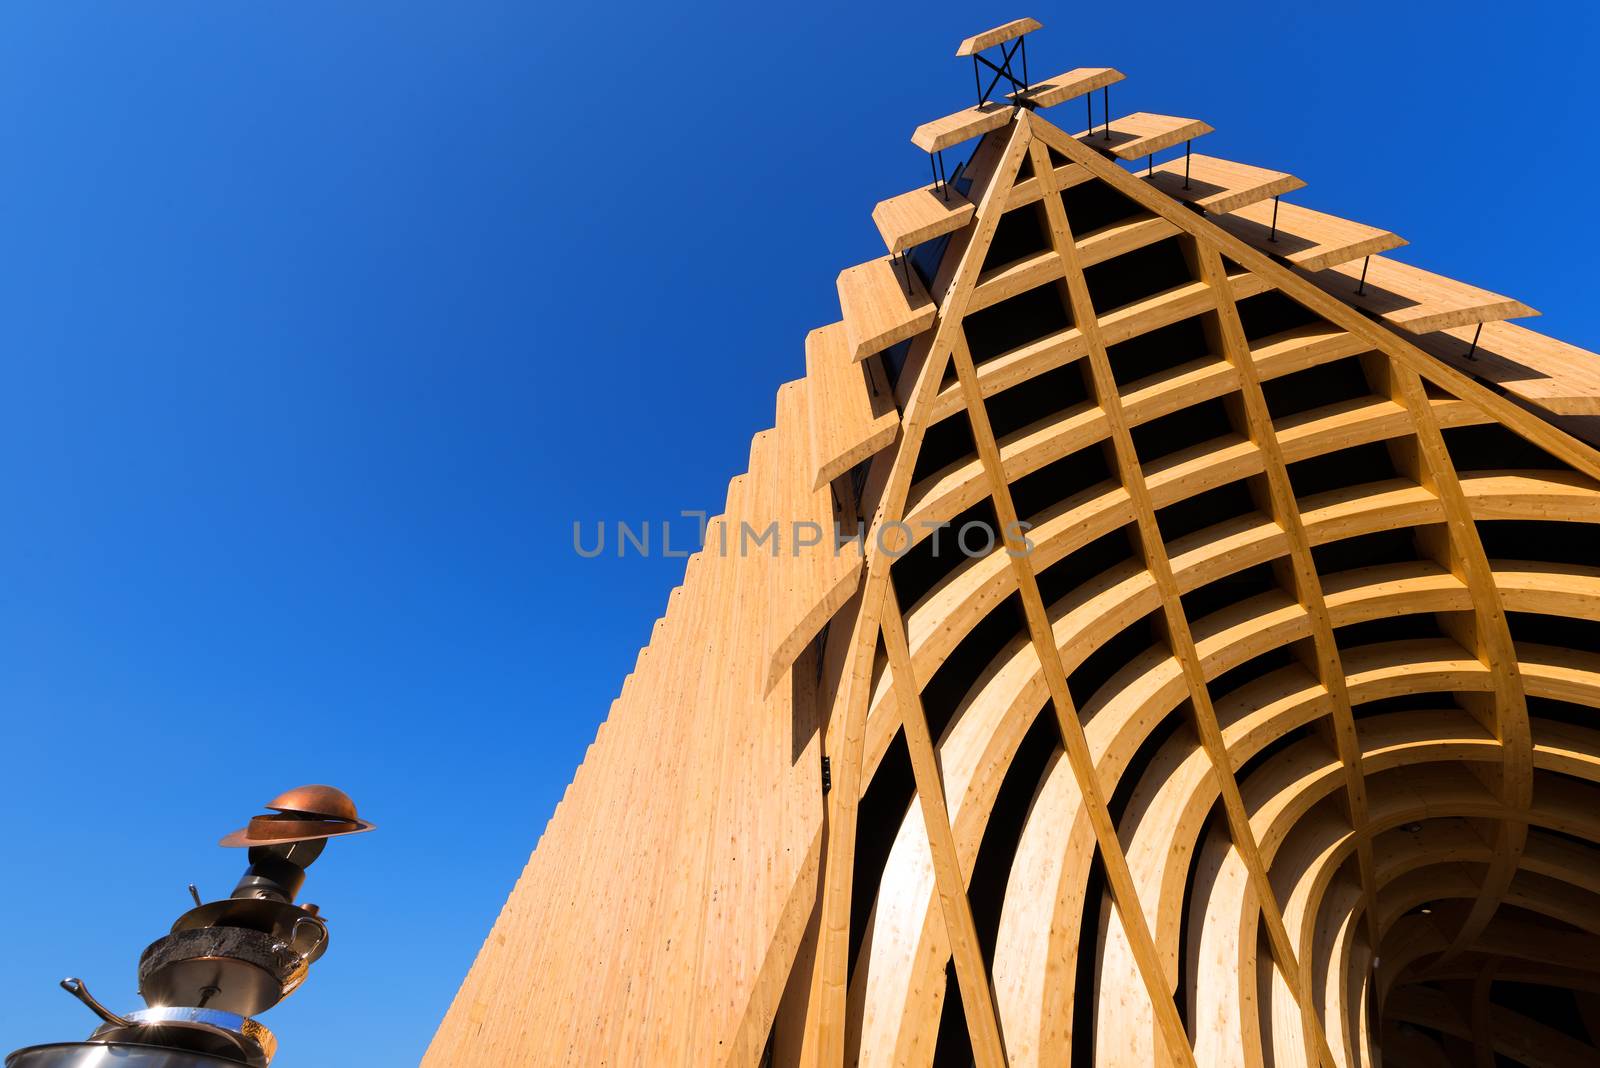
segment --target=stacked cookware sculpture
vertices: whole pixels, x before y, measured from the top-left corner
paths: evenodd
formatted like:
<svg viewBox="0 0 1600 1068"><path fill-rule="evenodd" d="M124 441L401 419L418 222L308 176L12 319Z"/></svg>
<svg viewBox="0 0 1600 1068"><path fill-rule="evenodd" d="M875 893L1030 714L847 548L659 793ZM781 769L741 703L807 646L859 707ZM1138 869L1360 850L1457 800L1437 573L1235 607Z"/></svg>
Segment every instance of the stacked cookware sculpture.
<svg viewBox="0 0 1600 1068"><path fill-rule="evenodd" d="M272 1034L254 1018L296 990L329 945L328 925L315 904L295 904L309 865L319 857L329 839L372 829L346 794L330 786L312 785L291 790L264 806L270 811L220 840L222 846L247 848L249 865L229 898L203 903L192 885L195 904L141 954L138 969L139 991L147 1007L121 1016L100 1004L77 977L60 983L103 1021L86 1041L30 1046L7 1056L5 1068L86 1068L113 1063L123 1068L267 1068L277 1045Z"/></svg>

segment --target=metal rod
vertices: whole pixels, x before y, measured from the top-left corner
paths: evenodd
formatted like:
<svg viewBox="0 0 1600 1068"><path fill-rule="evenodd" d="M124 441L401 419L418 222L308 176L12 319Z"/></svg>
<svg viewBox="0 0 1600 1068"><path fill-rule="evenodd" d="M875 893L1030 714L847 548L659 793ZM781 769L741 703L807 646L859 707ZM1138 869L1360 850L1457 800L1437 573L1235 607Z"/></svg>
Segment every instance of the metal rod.
<svg viewBox="0 0 1600 1068"><path fill-rule="evenodd" d="M1192 140L1186 141L1185 154L1185 173L1183 189L1187 190L1190 189L1190 165L1192 144Z"/></svg>
<svg viewBox="0 0 1600 1068"><path fill-rule="evenodd" d="M1085 95L1086 107L1086 131L1092 134L1094 124L1092 118L1092 92Z"/></svg>
<svg viewBox="0 0 1600 1068"><path fill-rule="evenodd" d="M1370 255L1363 259L1363 267L1356 292L1359 296L1364 293L1364 285L1370 260Z"/></svg>
<svg viewBox="0 0 1600 1068"><path fill-rule="evenodd" d="M1273 199L1273 211L1271 229L1268 241L1277 242L1277 223L1279 203L1279 197L1275 196Z"/></svg>
<svg viewBox="0 0 1600 1068"><path fill-rule="evenodd" d="M1021 56L1023 71L1023 92L1027 91L1030 81L1028 74L1026 50L1026 37L1019 38L1021 45Z"/></svg>
<svg viewBox="0 0 1600 1068"><path fill-rule="evenodd" d="M1002 47L1002 64L997 66L986 58L976 56L983 64L996 72L988 87L981 92L979 103L980 108L988 100L989 96L1002 77L1019 90L1024 88L1010 71L1011 60L1022 40L1020 37L1016 44L1008 51Z"/></svg>
<svg viewBox="0 0 1600 1068"><path fill-rule="evenodd" d="M1471 345L1467 354L1467 359L1476 361L1475 354L1483 326L1481 320L1477 325Z"/></svg>
<svg viewBox="0 0 1600 1068"><path fill-rule="evenodd" d="M944 199L948 202L949 196L949 183L946 174L941 150L937 152L938 160L939 180Z"/></svg>
<svg viewBox="0 0 1600 1068"><path fill-rule="evenodd" d="M932 184L937 191L941 185L935 159L934 153L930 151L929 156L930 167L932 174Z"/></svg>
<svg viewBox="0 0 1600 1068"><path fill-rule="evenodd" d="M1147 178L1153 174L1153 152L1147 156Z"/></svg>
<svg viewBox="0 0 1600 1068"><path fill-rule="evenodd" d="M981 77L978 61L978 57L975 53L973 56L973 65L975 81L975 89L978 95L977 106L981 107L983 102L983 95Z"/></svg>
<svg viewBox="0 0 1600 1068"><path fill-rule="evenodd" d="M1104 127L1104 138L1109 141L1110 137L1109 85L1102 88L1102 96Z"/></svg>

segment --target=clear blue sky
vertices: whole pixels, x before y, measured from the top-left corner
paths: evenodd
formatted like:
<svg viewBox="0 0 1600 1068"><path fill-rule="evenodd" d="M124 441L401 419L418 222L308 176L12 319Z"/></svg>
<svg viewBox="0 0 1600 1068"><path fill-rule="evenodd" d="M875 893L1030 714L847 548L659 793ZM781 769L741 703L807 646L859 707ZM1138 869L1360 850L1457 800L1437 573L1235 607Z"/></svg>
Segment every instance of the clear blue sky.
<svg viewBox="0 0 1600 1068"><path fill-rule="evenodd" d="M54 985L77 974L114 1007L134 1007L136 956L186 904L186 881L217 897L229 891L244 859L212 843L283 787L326 780L348 788L380 830L331 847L307 885L333 922L333 945L303 991L264 1018L280 1036L282 1068L415 1064L677 577L681 560L578 559L570 524L716 510L781 382L803 374L803 333L837 317L834 274L882 250L868 217L874 202L926 179L926 159L906 141L914 125L969 103L971 74L951 53L964 35L1026 13L1046 23L1029 52L1035 74L1110 63L1130 75L1112 94L1114 108L1198 115L1217 127L1201 150L1294 171L1310 183L1300 201L1395 229L1413 241L1402 258L1515 295L1546 312L1541 329L1598 349L1594 252L1596 18L1581 4L1155 4L608 4L602 12L524 2L9 2L0 11L0 700L5 760L0 1048L83 1036L93 1020Z"/></svg>

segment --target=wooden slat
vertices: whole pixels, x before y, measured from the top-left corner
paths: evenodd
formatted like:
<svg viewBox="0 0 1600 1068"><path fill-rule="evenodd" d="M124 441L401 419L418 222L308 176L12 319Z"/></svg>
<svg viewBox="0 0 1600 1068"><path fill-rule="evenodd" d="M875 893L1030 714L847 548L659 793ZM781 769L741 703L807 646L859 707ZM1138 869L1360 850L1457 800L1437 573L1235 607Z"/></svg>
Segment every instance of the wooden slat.
<svg viewBox="0 0 1600 1068"><path fill-rule="evenodd" d="M1026 91L1017 90L1006 95L1015 102L1027 104L1037 108L1050 107L1124 80L1126 75L1112 67L1082 67L1030 84Z"/></svg>
<svg viewBox="0 0 1600 1068"><path fill-rule="evenodd" d="M1141 215L1094 230L1080 236L1077 243L1081 263L1087 267L1156 242L1179 232L1169 221L1151 215Z"/></svg>
<svg viewBox="0 0 1600 1068"><path fill-rule="evenodd" d="M769 609L764 633L767 645L767 662L762 694L771 691L826 622L850 599L859 581L862 557L858 541L837 544L832 490L825 484L817 487L811 462L809 396L805 381L788 383L779 390L776 431L777 473L773 520L779 524L776 562L771 580Z"/></svg>
<svg viewBox="0 0 1600 1068"><path fill-rule="evenodd" d="M819 912L818 946L807 990L807 1029L800 1063L810 1066L836 1066L844 1062L848 960L855 845L872 674L880 630L878 622L886 597L892 546L870 537L866 579L849 640L848 673L830 716L827 745L834 780L827 820L829 840ZM933 283L943 302L944 314L927 340L913 344L902 379L909 377L914 384L904 411L902 449L892 462L873 465L878 491L873 527L902 517L918 449L974 284L997 227L1027 144L1021 130L1012 126L1002 147L975 172L974 195L979 208L974 227L957 233Z"/></svg>
<svg viewBox="0 0 1600 1068"><path fill-rule="evenodd" d="M972 36L962 41L956 53L957 57L966 57L983 50L1012 40L1041 28L1042 24L1032 18L1020 18Z"/></svg>
<svg viewBox="0 0 1600 1068"><path fill-rule="evenodd" d="M1134 160L1212 132L1213 127L1201 120L1152 113L1138 112L1111 121L1108 129L1102 126L1076 134L1077 140L1089 147L1124 160Z"/></svg>
<svg viewBox="0 0 1600 1068"><path fill-rule="evenodd" d="M969 200L948 184L941 183L910 191L879 202L872 211L872 217L889 253L895 254L962 228L973 219L975 207Z"/></svg>
<svg viewBox="0 0 1600 1068"><path fill-rule="evenodd" d="M1331 295L1373 314L1393 326L1416 335L1455 327L1540 314L1521 302L1408 264L1374 255L1369 261L1344 263L1310 275L1311 280ZM1366 267L1365 285L1360 285L1364 262Z"/></svg>
<svg viewBox="0 0 1600 1068"><path fill-rule="evenodd" d="M1276 237L1272 229L1274 205L1270 203L1252 204L1215 218L1216 224L1254 247L1310 271L1320 271L1336 265L1403 246L1408 243L1394 233L1295 204L1280 202L1276 207Z"/></svg>
<svg viewBox="0 0 1600 1068"><path fill-rule="evenodd" d="M879 360L854 361L842 322L838 322L812 331L806 338L807 406L809 425L809 452L813 487L820 489L893 442L900 421Z"/></svg>
<svg viewBox="0 0 1600 1068"><path fill-rule="evenodd" d="M963 876L938 759L922 704L904 629L904 620L892 583L886 588L882 635L892 671L899 683L895 689L901 705L900 711L935 874L936 885L963 1004L975 1068L1004 1068L1006 1060L995 1009L992 985L985 962Z"/></svg>
<svg viewBox="0 0 1600 1068"><path fill-rule="evenodd" d="M1145 181L1176 199L1201 208L1209 213L1226 213L1303 187L1305 183L1297 177L1286 173L1191 152L1157 165Z"/></svg>
<svg viewBox="0 0 1600 1068"><path fill-rule="evenodd" d="M1160 960L1120 842L1070 689L1029 554L1012 550L1011 555L1029 636L1045 669L1050 701L1061 735L1061 741L1091 821L1107 875L1110 896L1148 996L1167 1062L1181 1066L1195 1063L1193 1053L1164 982ZM1042 178L1052 244L1063 261L1075 316L1083 322L1090 352L1104 358L1104 348L1094 318L1073 239L1064 217L1061 199L1055 192L1048 152L1043 143L1032 139L1029 147L1036 174ZM1004 531L1015 531L1018 518L965 339L959 337L953 357L966 399L978 449L991 480L991 499ZM1033 139L1033 125L1025 116L1029 137Z"/></svg>
<svg viewBox="0 0 1600 1068"><path fill-rule="evenodd" d="M1222 346L1241 383L1240 407L1251 437L1261 451L1268 490L1267 497L1274 519L1284 531L1290 546L1291 577L1297 601L1304 607L1312 632L1311 664L1333 704L1329 732L1345 776L1345 813L1356 834L1361 892L1369 920L1369 937L1376 937L1370 916L1377 896L1361 751L1325 588L1311 551L1310 542L1287 469L1287 420L1273 421L1261 384L1260 369L1253 358L1237 309L1230 295L1219 295L1218 322ZM1297 955L1302 965L1296 999L1303 1006L1313 1001L1312 988L1315 955L1303 939ZM1202 273L1216 288L1223 289L1224 266L1215 248L1200 250ZM1303 1014L1303 1027L1308 1046L1316 1046L1314 1013ZM1301 422L1307 431L1319 424L1326 428L1328 419L1314 416ZM1370 418L1384 419L1386 412L1373 413L1370 406L1350 406ZM1400 405L1384 401L1401 416L1406 415Z"/></svg>
<svg viewBox="0 0 1600 1068"><path fill-rule="evenodd" d="M858 361L923 332L933 325L937 309L917 274L896 267L892 260L886 257L846 269L838 275L837 286L848 346L853 360Z"/></svg>
<svg viewBox="0 0 1600 1068"><path fill-rule="evenodd" d="M1460 370L1498 386L1507 392L1559 416L1600 416L1600 355L1512 323L1496 321L1484 323L1473 358L1468 358L1476 327L1454 327L1418 339L1416 344Z"/></svg>
<svg viewBox="0 0 1600 1068"><path fill-rule="evenodd" d="M991 101L981 106L974 106L928 122L916 128L911 137L912 144L927 152L936 152L1005 126L1011 119L1014 108L1002 102Z"/></svg>

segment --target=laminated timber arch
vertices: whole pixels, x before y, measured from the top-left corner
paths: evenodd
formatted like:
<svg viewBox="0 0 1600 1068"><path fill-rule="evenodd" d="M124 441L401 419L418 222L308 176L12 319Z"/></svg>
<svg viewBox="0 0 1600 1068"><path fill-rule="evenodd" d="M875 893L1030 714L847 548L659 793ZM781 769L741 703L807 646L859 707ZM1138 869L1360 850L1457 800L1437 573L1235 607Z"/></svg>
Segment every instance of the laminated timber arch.
<svg viewBox="0 0 1600 1068"><path fill-rule="evenodd" d="M1108 156L1156 130L1198 137L1204 123L1137 115L1070 136L1035 111L1122 78L1097 67L1034 85L1015 108L986 103L918 130L926 146L982 137L952 182L884 202L874 214L892 255L840 275L842 319L806 339L806 377L779 389L775 429L762 433L510 897L428 1052L426 1065L1292 1065L1593 1064L1600 1036L1600 456L1584 439L1600 397L1564 346L1498 320L1530 308L1382 261L1355 292L1361 258L1399 243L1391 234L1284 204L1275 233L1267 201L1299 185L1291 176L1197 156L1130 173ZM736 552L741 523L840 525L860 539ZM957 552L962 527L998 538Z"/></svg>

